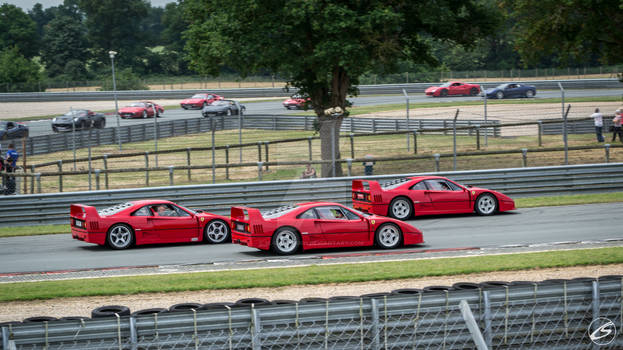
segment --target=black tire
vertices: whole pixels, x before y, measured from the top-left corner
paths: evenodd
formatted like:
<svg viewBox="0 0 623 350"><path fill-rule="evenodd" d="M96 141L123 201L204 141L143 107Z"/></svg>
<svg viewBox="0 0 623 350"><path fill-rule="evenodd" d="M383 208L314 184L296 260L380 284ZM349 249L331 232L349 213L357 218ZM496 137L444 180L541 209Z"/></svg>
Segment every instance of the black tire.
<svg viewBox="0 0 623 350"><path fill-rule="evenodd" d="M185 110L189 109L187 108L189 107L183 106L181 107Z"/></svg>
<svg viewBox="0 0 623 350"><path fill-rule="evenodd" d="M478 95L479 91L477 88L471 88L470 91L470 96L474 96Z"/></svg>
<svg viewBox="0 0 623 350"><path fill-rule="evenodd" d="M233 114L231 109L227 109L226 115L228 116L232 116L232 114Z"/></svg>
<svg viewBox="0 0 623 350"><path fill-rule="evenodd" d="M496 213L498 208L498 203L496 198L493 194L489 193L483 193L477 198L474 204L474 208L475 212L479 215L487 216L488 215L492 215Z"/></svg>
<svg viewBox="0 0 623 350"><path fill-rule="evenodd" d="M216 302L214 303L208 303L201 306L200 310L226 310L228 306L229 308L233 307L234 303L230 302Z"/></svg>
<svg viewBox="0 0 623 350"><path fill-rule="evenodd" d="M125 306L119 305L109 305L105 306L99 307L91 311L91 318L99 318L112 317L116 317L116 315L121 316L128 316L131 314L129 308Z"/></svg>
<svg viewBox="0 0 623 350"><path fill-rule="evenodd" d="M83 130L87 129L89 127L86 121L82 121L81 123L80 121L80 129Z"/></svg>
<svg viewBox="0 0 623 350"><path fill-rule="evenodd" d="M378 247L385 249L392 249L398 247L402 242L402 232L398 226L394 224L390 223L385 223L378 227L375 233L375 242Z"/></svg>
<svg viewBox="0 0 623 350"><path fill-rule="evenodd" d="M262 298L244 298L239 300L233 305L238 306L249 306L254 305L256 306L261 305L265 305L270 304L270 301L266 299Z"/></svg>
<svg viewBox="0 0 623 350"><path fill-rule="evenodd" d="M301 239L297 231L290 227L284 227L279 229L273 234L271 242L271 247L274 252L280 255L288 255L296 253L300 247L301 243Z"/></svg>
<svg viewBox="0 0 623 350"><path fill-rule="evenodd" d="M411 218L413 214L413 206L411 202L408 198L404 197L395 197L391 202L389 206L389 216L402 221L407 220Z"/></svg>
<svg viewBox="0 0 623 350"><path fill-rule="evenodd" d="M148 116L147 112L145 109L142 114L142 119L146 119Z"/></svg>
<svg viewBox="0 0 623 350"><path fill-rule="evenodd" d="M533 90L527 90L525 93L525 97L528 98L534 97L535 93Z"/></svg>
<svg viewBox="0 0 623 350"><path fill-rule="evenodd" d="M54 321L58 320L58 318L49 316L32 316L34 317L30 317L23 320L23 323L40 323L45 322Z"/></svg>
<svg viewBox="0 0 623 350"><path fill-rule="evenodd" d="M210 221L205 225L204 230L204 241L213 244L219 244L227 242L231 242L231 230L229 226L225 221L219 219L215 219Z"/></svg>
<svg viewBox="0 0 623 350"><path fill-rule="evenodd" d="M442 91L441 89L440 96L443 97L447 97L448 95L448 91L447 89L443 89Z"/></svg>
<svg viewBox="0 0 623 350"><path fill-rule="evenodd" d="M102 119L97 122L96 121L95 127L98 129L102 129L104 128L106 123L105 119Z"/></svg>
<svg viewBox="0 0 623 350"><path fill-rule="evenodd" d="M496 94L496 98L498 99L502 99L506 96L504 96L504 92L502 91L498 91Z"/></svg>
<svg viewBox="0 0 623 350"><path fill-rule="evenodd" d="M188 303L182 303L176 304L170 307L168 311L171 312L182 312L186 311L199 310L203 305L204 304L190 302Z"/></svg>
<svg viewBox="0 0 623 350"><path fill-rule="evenodd" d="M134 242L134 231L129 225L125 224L113 224L109 229L107 233L106 242L109 247L113 249L120 250L129 248Z"/></svg>
<svg viewBox="0 0 623 350"><path fill-rule="evenodd" d="M204 102L202 106L202 108L205 108L207 106L207 102Z"/></svg>
<svg viewBox="0 0 623 350"><path fill-rule="evenodd" d="M168 312L168 310L164 308L147 308L149 309L144 309L133 312L132 312L131 316L142 316L149 315L160 314Z"/></svg>

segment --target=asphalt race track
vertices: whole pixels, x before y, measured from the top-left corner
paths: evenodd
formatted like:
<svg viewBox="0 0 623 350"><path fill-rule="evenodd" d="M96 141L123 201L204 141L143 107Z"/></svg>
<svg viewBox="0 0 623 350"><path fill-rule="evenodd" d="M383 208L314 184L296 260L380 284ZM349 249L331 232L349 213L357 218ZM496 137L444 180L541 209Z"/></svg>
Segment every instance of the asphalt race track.
<svg viewBox="0 0 623 350"><path fill-rule="evenodd" d="M247 109L245 114L257 114L280 115L290 114L296 112L285 109L281 104L282 100L271 101L244 103ZM362 96L349 99L357 106L366 106L392 104L401 104L406 102L404 96L398 95L383 95L379 96ZM575 97L584 97L615 96L623 94L623 89L587 89L585 90L566 90L564 95L568 98ZM482 97L469 97L455 96L443 98L434 98L428 97L423 94L418 94L410 97L412 103L430 102L437 103L447 102L482 101ZM160 120L184 119L197 118L201 116L200 110L185 110L181 108L166 110L163 116ZM40 120L36 121L24 122L28 125L30 136L38 136L52 133L50 120ZM120 126L148 123L153 123L153 119L150 118L146 119L120 119ZM536 99L549 98L560 98L560 91L548 90L537 92ZM106 127L116 127L117 123L114 117L108 116ZM121 101L120 107L125 106L125 101Z"/></svg>
<svg viewBox="0 0 623 350"><path fill-rule="evenodd" d="M623 226L620 219L623 208L623 203L598 204L521 209L489 217L470 215L440 216L419 218L409 222L424 231L425 245L404 247L392 253L406 253L415 249L456 249L472 247L487 248L520 245L544 245L565 242L587 242L623 239ZM285 259L271 253L233 244L216 245L198 244L187 244L144 246L123 251L116 251L71 239L70 234L0 238L0 274L91 269L105 269L117 267L156 266L166 265L238 263L253 268L253 261ZM374 256L379 250L372 248L357 248L307 251L287 259L308 259L321 255L325 258L338 257L346 254Z"/></svg>

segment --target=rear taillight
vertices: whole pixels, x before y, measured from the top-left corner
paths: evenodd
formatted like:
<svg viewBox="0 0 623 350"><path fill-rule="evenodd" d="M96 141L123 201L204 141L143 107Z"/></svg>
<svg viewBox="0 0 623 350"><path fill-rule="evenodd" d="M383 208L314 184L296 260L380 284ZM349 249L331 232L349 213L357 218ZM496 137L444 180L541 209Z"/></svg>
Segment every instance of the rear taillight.
<svg viewBox="0 0 623 350"><path fill-rule="evenodd" d="M369 193L367 196L367 200L370 201L371 200L371 196Z"/></svg>

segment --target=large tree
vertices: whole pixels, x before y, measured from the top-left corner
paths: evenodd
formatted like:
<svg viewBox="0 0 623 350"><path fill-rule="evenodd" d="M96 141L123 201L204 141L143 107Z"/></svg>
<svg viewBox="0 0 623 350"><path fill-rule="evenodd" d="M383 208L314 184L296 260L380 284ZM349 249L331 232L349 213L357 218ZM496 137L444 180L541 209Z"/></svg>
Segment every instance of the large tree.
<svg viewBox="0 0 623 350"><path fill-rule="evenodd" d="M360 75L379 64L390 70L402 59L410 59L414 62L436 62L430 51L428 36L465 45L491 32L494 22L489 9L477 0L443 0L433 1L393 0L349 0L343 1L313 0L184 0L186 18L191 24L185 34L191 65L200 72L216 75L224 65L232 67L244 75L266 69L287 77L289 86L310 97L312 107L317 116L321 142L322 160L332 160L332 138L338 139L340 126L344 117L348 115L348 96L356 94ZM347 112L340 115L325 115L324 110L338 106ZM322 166L322 176L331 176L331 164ZM334 157L339 158L339 148L336 144ZM342 172L339 166L335 175L340 176Z"/></svg>
<svg viewBox="0 0 623 350"><path fill-rule="evenodd" d="M0 7L0 50L8 48L16 48L20 54L27 58L31 58L37 55L38 51L38 40L36 24L24 11L14 5L3 3Z"/></svg>
<svg viewBox="0 0 623 350"><path fill-rule="evenodd" d="M82 71L86 71L86 63L89 56L88 47L85 34L85 28L80 18L76 18L64 15L52 19L44 28L43 44L41 50L41 57L47 68L48 76L53 77L62 74L67 74L67 78L71 80L76 80L83 78L83 74L76 75L75 72L81 72L75 68L68 70L65 66L70 62L74 62L69 66L77 68L77 63L81 63L83 68Z"/></svg>
<svg viewBox="0 0 623 350"><path fill-rule="evenodd" d="M23 56L17 47L0 49L0 91L5 92L38 91L41 78L40 69L39 65Z"/></svg>
<svg viewBox="0 0 623 350"><path fill-rule="evenodd" d="M526 63L534 63L545 57L557 55L561 65L566 65L571 62L580 63L588 63L596 59L603 64L617 64L623 62L623 0L506 0L501 3L509 12L517 38L516 43L522 57Z"/></svg>

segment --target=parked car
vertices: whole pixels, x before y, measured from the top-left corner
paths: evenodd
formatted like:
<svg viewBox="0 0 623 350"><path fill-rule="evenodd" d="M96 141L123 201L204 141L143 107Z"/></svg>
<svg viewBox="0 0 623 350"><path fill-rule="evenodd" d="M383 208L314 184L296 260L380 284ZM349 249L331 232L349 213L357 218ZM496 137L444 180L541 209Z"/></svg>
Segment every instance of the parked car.
<svg viewBox="0 0 623 350"><path fill-rule="evenodd" d="M481 215L491 215L497 212L501 212L515 209L514 201L509 197L499 192L477 187L466 187L444 177L434 176L415 176L401 179L383 184L370 180L352 180L352 195L353 207L362 211L379 215L386 215L401 220L407 220L413 216L468 213L475 212Z"/></svg>
<svg viewBox="0 0 623 350"><path fill-rule="evenodd" d="M282 102L283 106L287 109L291 110L292 109L304 109L305 107L309 108L313 107L311 105L311 98L308 97L306 98L300 95L294 94L296 95L293 95L288 99Z"/></svg>
<svg viewBox="0 0 623 350"><path fill-rule="evenodd" d="M132 103L118 110L121 118L141 118L154 117L154 115L157 117L164 113L164 108L156 103L149 101L141 101Z"/></svg>
<svg viewBox="0 0 623 350"><path fill-rule="evenodd" d="M452 81L435 87L430 87L425 90L425 94L428 96L438 97L442 97L458 95L462 95L477 96L481 91L481 87L477 84L465 83L456 81Z"/></svg>
<svg viewBox="0 0 623 350"><path fill-rule="evenodd" d="M536 96L536 90L535 86L517 83L505 83L497 86L497 87L488 89L485 91L487 98L494 98L501 99L505 98L522 97L530 98Z"/></svg>
<svg viewBox="0 0 623 350"><path fill-rule="evenodd" d="M207 117L221 115L225 115L229 116L234 115L238 115L239 113L244 114L246 107L232 100L217 100L206 106L202 108L202 116Z"/></svg>
<svg viewBox="0 0 623 350"><path fill-rule="evenodd" d="M72 131L75 126L75 130L83 130L91 128L96 128L100 129L105 127L106 123L105 117L103 113L97 113L90 110L72 110L63 115L52 119L52 129L54 132L67 131Z"/></svg>
<svg viewBox="0 0 623 350"><path fill-rule="evenodd" d="M0 140L3 140L19 138L28 137L29 133L28 126L22 123L11 121L0 121Z"/></svg>
<svg viewBox="0 0 623 350"><path fill-rule="evenodd" d="M230 242L230 220L226 217L214 214L191 210L166 200L139 200L116 205L99 211L95 207L81 204L71 204L70 209L70 222L72 235L74 239L106 246L115 249L125 249L135 245L186 242L200 242L219 243Z"/></svg>
<svg viewBox="0 0 623 350"><path fill-rule="evenodd" d="M332 248L375 245L386 249L399 247L401 244L408 245L423 243L423 236L421 231L406 223L390 218L374 215L369 215L346 207L338 203L324 202L311 202L280 208L262 213L259 209L244 207L231 207L232 242L243 245L264 250L271 250L280 255L293 254L301 249Z"/></svg>
<svg viewBox="0 0 623 350"><path fill-rule="evenodd" d="M218 95L206 93L198 93L187 99L184 99L180 104L183 109L201 109L215 101L224 99L223 97Z"/></svg>

